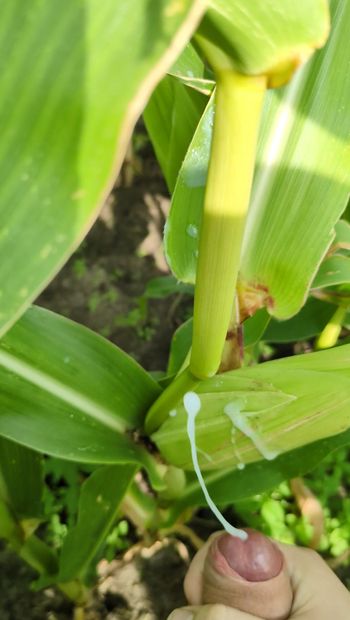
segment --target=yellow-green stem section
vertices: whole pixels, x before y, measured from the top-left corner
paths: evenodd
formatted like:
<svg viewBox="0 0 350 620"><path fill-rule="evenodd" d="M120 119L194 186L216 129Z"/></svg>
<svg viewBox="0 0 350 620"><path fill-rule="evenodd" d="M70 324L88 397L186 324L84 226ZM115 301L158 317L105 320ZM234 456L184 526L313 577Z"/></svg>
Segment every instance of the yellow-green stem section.
<svg viewBox="0 0 350 620"><path fill-rule="evenodd" d="M239 75L230 70L217 72L217 84L213 135L200 239L197 269L194 308L194 328L190 369L193 375L199 378L206 378L215 374L219 367L234 300L245 221L248 208L255 160L257 138L264 95L266 88L266 78Z"/></svg>
<svg viewBox="0 0 350 620"><path fill-rule="evenodd" d="M127 516L141 532L145 532L148 529L155 529L157 526L156 522L157 520L157 506L154 497L149 496L139 489L137 484L134 481L129 487L127 492L124 496L121 506L121 512Z"/></svg>
<svg viewBox="0 0 350 620"><path fill-rule="evenodd" d="M344 306L340 306L336 311L329 322L325 327L319 336L316 342L315 348L318 350L330 348L336 345L341 332L342 326L347 310Z"/></svg>
<svg viewBox="0 0 350 620"><path fill-rule="evenodd" d="M194 390L200 381L193 376L188 367L182 371L162 393L154 403L148 412L145 423L145 429L147 434L153 433L168 417L171 410L175 409L181 400L184 394L189 391Z"/></svg>

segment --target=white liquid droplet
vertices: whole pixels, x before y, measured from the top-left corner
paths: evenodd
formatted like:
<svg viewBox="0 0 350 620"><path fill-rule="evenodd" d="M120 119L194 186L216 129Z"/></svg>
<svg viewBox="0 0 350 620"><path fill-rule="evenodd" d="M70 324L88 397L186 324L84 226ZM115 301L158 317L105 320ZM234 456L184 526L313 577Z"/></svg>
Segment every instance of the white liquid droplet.
<svg viewBox="0 0 350 620"><path fill-rule="evenodd" d="M194 468L196 474L206 500L209 506L228 534L247 541L248 534L244 531L234 527L226 520L211 498L205 484L205 482L201 472L198 460L195 436L195 418L199 412L201 407L201 402L199 396L193 392L189 392L184 395L183 399L184 407L187 413L187 431L190 443L192 460Z"/></svg>
<svg viewBox="0 0 350 620"><path fill-rule="evenodd" d="M233 425L251 440L258 451L265 459L270 461L275 459L279 453L278 451L269 449L262 438L259 435L250 425L247 418L241 410L242 403L238 401L236 402L228 403L224 408L224 412L230 419Z"/></svg>
<svg viewBox="0 0 350 620"><path fill-rule="evenodd" d="M187 234L191 237L195 239L198 237L198 227L193 224L189 224L186 229Z"/></svg>
<svg viewBox="0 0 350 620"><path fill-rule="evenodd" d="M176 417L177 413L177 410L176 409L172 409L169 413L169 416L172 417Z"/></svg>

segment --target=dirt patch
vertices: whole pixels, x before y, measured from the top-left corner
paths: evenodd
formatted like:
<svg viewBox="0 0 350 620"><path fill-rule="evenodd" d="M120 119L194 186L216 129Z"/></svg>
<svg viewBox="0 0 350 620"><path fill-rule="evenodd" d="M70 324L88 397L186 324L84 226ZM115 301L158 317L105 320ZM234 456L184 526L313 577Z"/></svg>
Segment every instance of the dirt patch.
<svg viewBox="0 0 350 620"><path fill-rule="evenodd" d="M138 554L131 561L115 560L110 563L104 561L99 564L99 581L97 587L93 590L91 603L87 607L84 620L165 620L173 608L186 604L183 592L183 579L189 563L189 553L182 543L171 543L158 549L148 558ZM74 613L73 606L55 589L49 588L41 592L30 591L31 584L35 578L35 574L18 558L8 550L3 550L0 554L0 574L2 594L0 598L0 620L72 620Z"/></svg>
<svg viewBox="0 0 350 620"><path fill-rule="evenodd" d="M156 163L147 150L142 165L142 175L133 175L132 185L125 184L125 171L97 221L80 247L53 281L37 300L39 304L87 326L106 337L126 351L149 370L165 370L172 333L190 314L192 302L188 296L173 295L165 299L147 299L143 296L147 282L152 279L169 273L162 250L162 236L165 220L170 204L166 187Z"/></svg>
<svg viewBox="0 0 350 620"><path fill-rule="evenodd" d="M56 591L49 589L43 592L35 592L31 591L31 585L37 575L10 550L2 548L0 554L0 579L1 585L0 608L0 616L1 620L24 620L24 618L30 620L67 620L72 618L72 607L68 601Z"/></svg>
<svg viewBox="0 0 350 620"><path fill-rule="evenodd" d="M151 553L149 558L139 554L131 561L125 562L116 560L110 563L102 562L99 567L100 581L94 592L94 598L91 609L87 609L87 620L97 620L104 618L111 620L165 620L173 609L186 603L183 591L183 581L189 562L189 555L186 547L178 543L170 543L169 545L163 546Z"/></svg>

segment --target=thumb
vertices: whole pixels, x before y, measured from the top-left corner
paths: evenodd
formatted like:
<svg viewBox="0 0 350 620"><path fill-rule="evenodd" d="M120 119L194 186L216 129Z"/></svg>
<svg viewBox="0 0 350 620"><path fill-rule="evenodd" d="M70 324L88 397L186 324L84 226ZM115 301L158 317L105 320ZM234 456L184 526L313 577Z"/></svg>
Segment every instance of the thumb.
<svg viewBox="0 0 350 620"><path fill-rule="evenodd" d="M190 603L196 605L206 603L219 603L268 620L283 620L289 617L291 609L293 596L284 556L278 547L269 539L254 530L248 530L248 539L244 541L224 533L215 534L197 555L192 564L185 580L185 592Z"/></svg>

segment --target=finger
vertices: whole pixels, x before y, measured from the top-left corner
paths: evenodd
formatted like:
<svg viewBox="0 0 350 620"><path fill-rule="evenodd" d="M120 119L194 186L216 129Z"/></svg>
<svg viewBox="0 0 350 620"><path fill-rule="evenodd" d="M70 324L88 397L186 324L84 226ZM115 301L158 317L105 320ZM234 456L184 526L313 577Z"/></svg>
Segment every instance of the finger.
<svg viewBox="0 0 350 620"><path fill-rule="evenodd" d="M300 620L328 620L332 618L339 620L348 620L350 616L350 593L318 554L312 550L279 543L277 543L285 558L294 594L294 599L292 608L293 618Z"/></svg>
<svg viewBox="0 0 350 620"><path fill-rule="evenodd" d="M214 604L212 605L206 605L198 607L186 607L178 609L172 612L168 618L168 620L262 620L258 617L221 604Z"/></svg>

